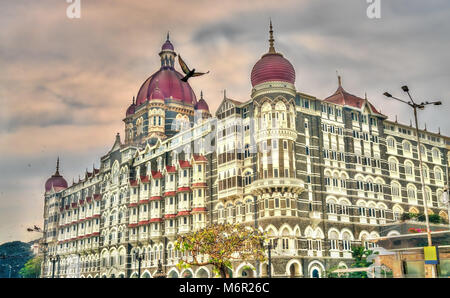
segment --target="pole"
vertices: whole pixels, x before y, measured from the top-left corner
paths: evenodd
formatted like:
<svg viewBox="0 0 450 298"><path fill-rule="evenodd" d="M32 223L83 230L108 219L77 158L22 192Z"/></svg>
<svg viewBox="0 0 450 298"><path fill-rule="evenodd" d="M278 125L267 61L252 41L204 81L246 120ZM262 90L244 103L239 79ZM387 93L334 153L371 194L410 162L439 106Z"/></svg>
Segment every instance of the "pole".
<svg viewBox="0 0 450 298"><path fill-rule="evenodd" d="M270 278L272 277L271 268L271 244L269 241L268 248L268 277Z"/></svg>
<svg viewBox="0 0 450 298"><path fill-rule="evenodd" d="M51 259L52 265L52 280L54 278L55 272L55 267L56 259Z"/></svg>
<svg viewBox="0 0 450 298"><path fill-rule="evenodd" d="M420 175L422 187L422 193L424 208L425 218L426 222L427 234L428 246L432 246L431 232L430 227L428 213L428 204L426 195L424 178L423 173L423 166L421 150L421 144L420 140L418 124L417 109L417 105L413 103L414 114L415 124L416 135L417 139L418 151L420 170ZM435 275L435 266L431 265L432 276L434 279Z"/></svg>

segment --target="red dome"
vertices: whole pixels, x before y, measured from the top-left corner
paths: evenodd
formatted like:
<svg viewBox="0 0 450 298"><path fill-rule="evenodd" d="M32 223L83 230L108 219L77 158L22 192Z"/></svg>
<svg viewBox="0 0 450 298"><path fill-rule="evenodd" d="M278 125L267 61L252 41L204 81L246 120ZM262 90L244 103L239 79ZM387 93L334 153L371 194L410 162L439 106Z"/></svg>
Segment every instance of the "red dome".
<svg viewBox="0 0 450 298"><path fill-rule="evenodd" d="M202 98L201 98L195 106L195 109L198 110L202 110L210 112L209 111L209 107L206 101Z"/></svg>
<svg viewBox="0 0 450 298"><path fill-rule="evenodd" d="M68 187L68 185L66 181L59 173L59 157L57 160L56 171L54 175L53 175L46 181L45 186L45 191L47 192L51 190L53 188L52 187L57 191L64 189Z"/></svg>
<svg viewBox="0 0 450 298"><path fill-rule="evenodd" d="M52 188L52 187L57 191L64 189L68 187L68 185L66 181L63 177L59 175L59 176L54 175L50 178L49 178L45 184L45 190L46 192L51 190Z"/></svg>
<svg viewBox="0 0 450 298"><path fill-rule="evenodd" d="M253 87L264 82L275 81L287 82L293 84L295 83L295 71L291 63L286 59L279 53L268 53L262 56L262 57L254 66L251 73L251 82Z"/></svg>
<svg viewBox="0 0 450 298"><path fill-rule="evenodd" d="M189 83L181 81L184 76L172 68L161 68L161 69L148 78L141 87L138 93L136 101L136 107L142 104L147 100L158 97L164 97L159 99L167 99L171 98L182 102L195 105L197 101L194 93Z"/></svg>
<svg viewBox="0 0 450 298"><path fill-rule="evenodd" d="M126 112L126 116L127 116L131 115L135 113L135 105L133 102L128 108Z"/></svg>

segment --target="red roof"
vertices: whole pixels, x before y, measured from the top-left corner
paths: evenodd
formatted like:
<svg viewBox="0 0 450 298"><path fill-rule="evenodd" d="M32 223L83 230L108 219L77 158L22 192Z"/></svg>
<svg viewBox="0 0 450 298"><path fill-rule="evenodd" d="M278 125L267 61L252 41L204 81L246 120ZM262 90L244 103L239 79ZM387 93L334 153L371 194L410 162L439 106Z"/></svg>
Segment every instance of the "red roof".
<svg viewBox="0 0 450 298"><path fill-rule="evenodd" d="M327 102L333 103L338 105L347 106L359 109L363 108L362 107L366 101L372 113L374 113L383 116L370 102L365 99L359 97L351 94L345 91L342 87L343 86L339 86L335 93L323 100Z"/></svg>
<svg viewBox="0 0 450 298"><path fill-rule="evenodd" d="M137 203L141 204L145 204L149 202L149 200L148 199L145 199L141 200Z"/></svg>
<svg viewBox="0 0 450 298"><path fill-rule="evenodd" d="M203 183L194 183L192 184L192 188L203 187L207 187L207 185L204 181Z"/></svg>
<svg viewBox="0 0 450 298"><path fill-rule="evenodd" d="M166 214L165 213L164 218L173 218L177 215L175 214Z"/></svg>
<svg viewBox="0 0 450 298"><path fill-rule="evenodd" d="M176 172L176 170L175 166L166 166L166 169L168 173L172 173Z"/></svg>
<svg viewBox="0 0 450 298"><path fill-rule="evenodd" d="M130 180L130 186L137 186L138 184L137 185L137 180Z"/></svg>
<svg viewBox="0 0 450 298"><path fill-rule="evenodd" d="M194 208L193 207L192 212L204 212L208 211L206 209L206 207L200 207L196 208Z"/></svg>
<svg viewBox="0 0 450 298"><path fill-rule="evenodd" d="M140 179L141 177L141 182L144 183L148 183L149 181L149 176L141 176Z"/></svg>
<svg viewBox="0 0 450 298"><path fill-rule="evenodd" d="M188 187L181 187L176 190L179 192L187 192L192 190Z"/></svg>
<svg viewBox="0 0 450 298"><path fill-rule="evenodd" d="M190 163L189 162L189 161L180 160L179 163L181 168L188 168L192 167Z"/></svg>
<svg viewBox="0 0 450 298"><path fill-rule="evenodd" d="M177 216L183 216L191 214L190 213L190 211L181 211L179 212L178 212Z"/></svg>
<svg viewBox="0 0 450 298"><path fill-rule="evenodd" d="M149 221L152 222L161 222L162 220L162 218L153 218Z"/></svg>
<svg viewBox="0 0 450 298"><path fill-rule="evenodd" d="M77 203L73 203L71 204L72 208L76 208L77 207Z"/></svg>
<svg viewBox="0 0 450 298"><path fill-rule="evenodd" d="M157 200L159 200L163 198L160 196L152 196L154 197L150 197L150 201Z"/></svg>
<svg viewBox="0 0 450 298"><path fill-rule="evenodd" d="M194 161L199 162L207 162L207 160L205 156L201 155L193 155Z"/></svg>
<svg viewBox="0 0 450 298"><path fill-rule="evenodd" d="M79 203L80 205L84 205L84 200L81 200L80 198Z"/></svg>
<svg viewBox="0 0 450 298"><path fill-rule="evenodd" d="M150 220L145 220L144 221L140 221L139 220L138 225L145 225L149 224Z"/></svg>
<svg viewBox="0 0 450 298"><path fill-rule="evenodd" d="M135 207L139 204L135 203L131 203L127 206L130 207Z"/></svg>
<svg viewBox="0 0 450 298"><path fill-rule="evenodd" d="M163 178L162 174L160 173L162 172L156 171L152 171L152 177L155 179L159 179Z"/></svg>
<svg viewBox="0 0 450 298"><path fill-rule="evenodd" d="M176 192L174 191L168 191L170 192L165 192L164 195L166 197L172 196L176 196Z"/></svg>
<svg viewBox="0 0 450 298"><path fill-rule="evenodd" d="M86 197L86 200L89 204L92 200L92 198L90 197Z"/></svg>
<svg viewBox="0 0 450 298"><path fill-rule="evenodd" d="M137 225L137 223L131 223L133 224L129 224L128 227L136 227Z"/></svg>
<svg viewBox="0 0 450 298"><path fill-rule="evenodd" d="M101 195L99 194L94 194L93 198L95 199L93 200L100 200L101 199Z"/></svg>

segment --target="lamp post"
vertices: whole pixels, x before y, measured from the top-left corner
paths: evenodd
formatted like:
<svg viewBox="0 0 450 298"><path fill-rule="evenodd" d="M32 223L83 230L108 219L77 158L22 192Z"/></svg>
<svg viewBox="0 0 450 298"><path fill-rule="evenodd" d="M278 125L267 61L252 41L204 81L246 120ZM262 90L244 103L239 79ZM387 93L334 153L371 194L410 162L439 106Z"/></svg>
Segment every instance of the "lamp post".
<svg viewBox="0 0 450 298"><path fill-rule="evenodd" d="M135 257L138 262L138 278L142 277L141 276L141 263L144 258L143 254L137 251L136 253L135 251Z"/></svg>
<svg viewBox="0 0 450 298"><path fill-rule="evenodd" d="M271 253L272 245L270 241L269 241L267 245L264 245L264 241L262 239L260 244L262 248L265 249L267 248L268 252L268 258L267 273L269 278L273 277L272 276L271 271Z"/></svg>
<svg viewBox="0 0 450 298"><path fill-rule="evenodd" d="M52 278L55 278L55 265L60 259L59 255L52 255L54 256L50 256L50 258L49 258L52 263Z"/></svg>
<svg viewBox="0 0 450 298"><path fill-rule="evenodd" d="M436 105L442 105L441 101L429 102L428 101L419 103L415 102L410 94L409 89L406 85L400 88L406 93L407 93L410 100L408 102L399 98L392 96L390 93L386 92L382 94L389 98L392 98L396 100L406 104L412 108L414 113L415 127L416 134L417 140L417 145L419 161L420 170L420 174L422 189L422 193L424 208L425 218L426 222L427 234L428 246L432 246L431 232L429 223L427 198L426 197L425 185L423 173L423 166L421 150L421 143L420 139L418 122L417 109L423 110L426 106L431 104ZM432 277L436 277L435 276L434 264L433 266L432 273Z"/></svg>

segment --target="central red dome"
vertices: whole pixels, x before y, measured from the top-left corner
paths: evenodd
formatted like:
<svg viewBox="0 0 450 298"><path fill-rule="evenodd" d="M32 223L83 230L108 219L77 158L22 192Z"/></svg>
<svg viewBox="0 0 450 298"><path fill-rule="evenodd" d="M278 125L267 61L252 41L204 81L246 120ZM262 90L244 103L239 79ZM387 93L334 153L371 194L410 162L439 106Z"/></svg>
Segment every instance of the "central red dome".
<svg viewBox="0 0 450 298"><path fill-rule="evenodd" d="M138 93L136 101L136 107L151 99L157 99L156 97L165 97L160 99L174 99L189 104L195 105L197 101L194 93L189 83L180 80L184 77L184 76L172 68L161 68L161 69L148 78L141 87ZM155 88L159 96L152 96L155 90Z"/></svg>
<svg viewBox="0 0 450 298"><path fill-rule="evenodd" d="M295 83L295 72L294 68L290 62L286 59L279 53L267 53L261 57L261 58L254 66L251 73L251 82L253 87L257 85L265 82L274 81L278 81L287 82L293 84Z"/></svg>

